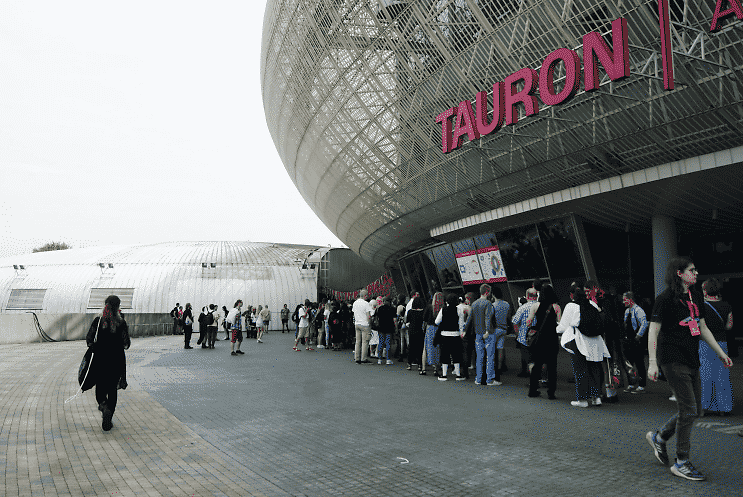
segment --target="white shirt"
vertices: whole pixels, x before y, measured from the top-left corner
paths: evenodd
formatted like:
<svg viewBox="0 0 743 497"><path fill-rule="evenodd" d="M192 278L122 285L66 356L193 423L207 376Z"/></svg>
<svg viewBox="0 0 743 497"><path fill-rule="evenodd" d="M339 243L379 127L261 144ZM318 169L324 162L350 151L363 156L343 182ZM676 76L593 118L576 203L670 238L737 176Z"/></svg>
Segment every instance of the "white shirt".
<svg viewBox="0 0 743 497"><path fill-rule="evenodd" d="M464 303L457 304L457 310L459 321L459 328L460 332L463 332L466 321L465 313L468 315L471 310L471 306Z"/></svg>
<svg viewBox="0 0 743 497"><path fill-rule="evenodd" d="M355 325L365 326L369 326L369 317L373 312L371 305L366 300L359 298L354 303L352 307L353 312L355 321Z"/></svg>
<svg viewBox="0 0 743 497"><path fill-rule="evenodd" d="M300 319L298 326L303 328L305 327L309 327L309 311L305 306L301 306L298 312Z"/></svg>
<svg viewBox="0 0 743 497"><path fill-rule="evenodd" d="M567 343L574 339L579 352L590 362L600 362L605 358L611 357L602 336L592 337L588 337L580 333L578 326L580 321L580 306L572 302L567 304L563 312L562 317L556 329L557 333L562 333L561 344L564 348ZM599 309L597 305L593 301L589 301L591 305ZM568 352L573 353L572 350L566 349Z"/></svg>

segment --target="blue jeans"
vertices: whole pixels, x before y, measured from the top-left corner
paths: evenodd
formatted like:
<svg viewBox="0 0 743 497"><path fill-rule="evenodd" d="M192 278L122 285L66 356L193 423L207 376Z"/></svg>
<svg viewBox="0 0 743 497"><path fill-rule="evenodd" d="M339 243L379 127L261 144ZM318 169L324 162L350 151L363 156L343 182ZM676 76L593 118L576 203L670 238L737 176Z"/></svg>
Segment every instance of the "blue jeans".
<svg viewBox="0 0 743 497"><path fill-rule="evenodd" d="M678 413L674 414L660 430L661 437L667 441L675 434L677 435L677 458L683 460L688 459L690 448L690 436L694 421L701 413L701 384L699 370L680 363L661 364L664 375L677 400Z"/></svg>
<svg viewBox="0 0 743 497"><path fill-rule="evenodd" d="M700 340L699 348L700 364L701 392L701 401L703 410L708 410L724 412L732 412L733 404L732 388L730 378L730 371L724 365L717 355L705 341ZM728 349L727 342L718 342L718 344L727 355Z"/></svg>
<svg viewBox="0 0 743 497"><path fill-rule="evenodd" d="M385 356L387 360L390 360L390 351L391 341L392 335L388 333L379 333L378 357L381 362L383 356L382 351L387 351Z"/></svg>
<svg viewBox="0 0 743 497"><path fill-rule="evenodd" d="M486 367L487 381L488 383L495 380L494 356L495 350L495 336L491 333L486 340L483 338L483 334L477 334L475 337L475 347L477 355L476 374L476 383L481 383L482 377L482 365L485 354L487 359Z"/></svg>

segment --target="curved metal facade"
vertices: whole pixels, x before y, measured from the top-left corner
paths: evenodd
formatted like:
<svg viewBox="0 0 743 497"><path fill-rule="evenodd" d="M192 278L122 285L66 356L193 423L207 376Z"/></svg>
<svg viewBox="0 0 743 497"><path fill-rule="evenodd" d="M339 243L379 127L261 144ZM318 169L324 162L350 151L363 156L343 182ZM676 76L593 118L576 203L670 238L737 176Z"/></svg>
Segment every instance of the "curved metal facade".
<svg viewBox="0 0 743 497"><path fill-rule="evenodd" d="M32 310L47 314L83 314L98 311L103 298L112 293L123 294L122 305L129 314L168 314L177 301L182 305L191 302L196 312L204 305L211 303L230 307L238 297L247 304L267 306L276 313L285 303L291 306L307 299L316 300L319 262L329 249L311 246L245 242L171 242L141 246L99 247L29 254L0 260L0 312L11 314ZM304 261L316 262L315 269L301 269Z"/></svg>
<svg viewBox="0 0 743 497"><path fill-rule="evenodd" d="M431 242L431 230L452 221L543 195L659 165L743 145L743 102L741 21L729 15L720 31L710 33L715 1L670 0L670 15L676 89L664 91L658 1L536 0L268 0L265 13L261 61L263 100L267 123L282 161L301 194L325 224L352 249L374 265L391 267L405 251ZM620 17L627 20L630 76L620 81L610 81L601 68L599 89L586 93L582 85L570 102L541 108L541 113L526 118L522 107L519 122L443 155L441 126L434 121L440 113L461 103L525 67L539 70L546 56L559 48L574 49L583 59L582 36L595 30L610 43L612 21ZM557 68L558 85L565 70Z"/></svg>

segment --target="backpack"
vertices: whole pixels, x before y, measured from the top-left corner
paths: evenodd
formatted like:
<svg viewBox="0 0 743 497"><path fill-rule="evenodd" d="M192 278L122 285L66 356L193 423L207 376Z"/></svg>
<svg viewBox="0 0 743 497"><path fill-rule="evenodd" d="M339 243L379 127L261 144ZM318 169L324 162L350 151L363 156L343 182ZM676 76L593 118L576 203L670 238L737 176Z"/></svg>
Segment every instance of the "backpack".
<svg viewBox="0 0 743 497"><path fill-rule="evenodd" d="M580 319L578 327L579 331L584 335L588 337L596 337L602 334L603 328L603 321L600 313L591 303L587 302L580 305Z"/></svg>
<svg viewBox="0 0 743 497"><path fill-rule="evenodd" d="M212 311L208 312L207 313L204 318L204 321L207 327L214 325L214 316Z"/></svg>

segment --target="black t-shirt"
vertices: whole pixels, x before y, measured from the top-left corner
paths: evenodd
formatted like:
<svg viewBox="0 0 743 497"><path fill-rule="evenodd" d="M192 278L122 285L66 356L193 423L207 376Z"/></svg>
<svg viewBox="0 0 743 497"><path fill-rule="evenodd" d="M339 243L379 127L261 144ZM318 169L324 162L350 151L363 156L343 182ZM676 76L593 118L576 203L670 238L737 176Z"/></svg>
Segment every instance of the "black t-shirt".
<svg viewBox="0 0 743 497"><path fill-rule="evenodd" d="M705 304L707 312L705 321L708 327L712 332L717 342L727 342L727 337L725 327L729 315L732 311L732 308L730 304L724 301L705 301Z"/></svg>
<svg viewBox="0 0 743 497"><path fill-rule="evenodd" d="M657 361L661 364L680 363L693 368L700 368L699 353L699 343L700 335L692 336L690 326L680 324L688 322L692 312L689 306L689 294L684 294L679 297L674 296L672 290L668 289L657 297L652 313L651 322L656 322L661 324L658 341ZM695 317L699 320L706 318L704 301L700 293L692 289L691 294Z"/></svg>
<svg viewBox="0 0 743 497"><path fill-rule="evenodd" d="M395 329L395 325L396 311L392 306L385 304L377 308L376 313L379 319L379 327L378 332L382 334L390 334L394 333Z"/></svg>

